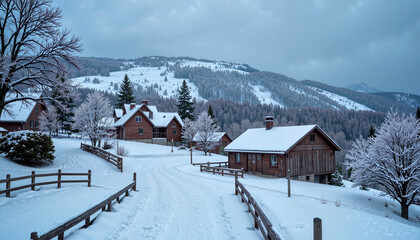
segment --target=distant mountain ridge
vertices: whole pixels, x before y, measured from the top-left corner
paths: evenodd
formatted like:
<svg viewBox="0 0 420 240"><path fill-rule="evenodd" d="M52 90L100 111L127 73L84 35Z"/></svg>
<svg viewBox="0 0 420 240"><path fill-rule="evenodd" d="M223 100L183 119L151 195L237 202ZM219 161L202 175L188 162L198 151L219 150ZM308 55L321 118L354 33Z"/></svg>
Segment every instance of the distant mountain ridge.
<svg viewBox="0 0 420 240"><path fill-rule="evenodd" d="M357 84L352 84L346 87L348 89L359 92L369 93L373 93L382 92L382 91L375 88L364 83L359 83Z"/></svg>
<svg viewBox="0 0 420 240"><path fill-rule="evenodd" d="M193 97L199 100L220 99L231 100L235 102L248 102L254 104L270 104L293 108L316 107L326 109L353 110L365 110L387 112L391 107L406 112L414 112L416 107L420 104L420 96L406 93L369 93L336 87L311 80L298 81L290 77L277 73L263 71L253 68L246 64L240 64L222 61L216 61L186 57L167 57L154 56L132 59L86 58L79 58L81 70L72 70L75 81L84 87L107 91L115 93L123 77L127 73L133 83L137 93L144 98L159 96L166 98L176 97L177 91L181 83L185 79L191 88ZM366 91L374 91L365 84L355 84L359 89L364 87Z"/></svg>

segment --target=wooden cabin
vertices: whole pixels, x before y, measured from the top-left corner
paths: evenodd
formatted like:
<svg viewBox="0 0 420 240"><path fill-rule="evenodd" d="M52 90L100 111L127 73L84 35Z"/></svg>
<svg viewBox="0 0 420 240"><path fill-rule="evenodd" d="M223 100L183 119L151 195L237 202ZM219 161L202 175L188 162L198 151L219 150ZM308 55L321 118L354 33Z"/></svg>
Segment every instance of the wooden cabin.
<svg viewBox="0 0 420 240"><path fill-rule="evenodd" d="M323 183L327 183L329 175L335 171L335 151L341 151L340 147L320 128L316 125L290 126L273 127L273 117L266 117L266 128L249 129L241 135L224 149L228 154L228 164L230 168L242 168L247 172L252 172L283 177L287 177L287 171L290 170L290 175L292 179Z"/></svg>
<svg viewBox="0 0 420 240"><path fill-rule="evenodd" d="M217 143L215 147L211 152L212 153L220 154L222 150L224 150L225 147L232 142L232 140L228 135L226 132L215 132L214 135L214 142L218 142ZM199 141L198 135L197 133L194 137L193 142L193 146L197 146L197 142ZM196 147L197 150L203 150L199 147Z"/></svg>
<svg viewBox="0 0 420 240"><path fill-rule="evenodd" d="M182 135L181 131L184 123L176 112L159 112L155 106L151 105L150 106L146 100L139 105L134 103L130 104L124 104L123 109L115 109L114 116L115 123L112 125L115 129L117 138L120 139L137 141L141 142L168 145L174 142L174 145L180 145L182 140Z"/></svg>
<svg viewBox="0 0 420 240"><path fill-rule="evenodd" d="M14 102L8 105L8 109L11 114L10 114L5 111L3 111L0 117L0 127L6 130L6 132L2 132L2 135L4 135L8 132L20 131L25 130L39 131L39 118L42 112L46 110L45 106L37 102L33 101L28 101L27 103L19 102Z"/></svg>

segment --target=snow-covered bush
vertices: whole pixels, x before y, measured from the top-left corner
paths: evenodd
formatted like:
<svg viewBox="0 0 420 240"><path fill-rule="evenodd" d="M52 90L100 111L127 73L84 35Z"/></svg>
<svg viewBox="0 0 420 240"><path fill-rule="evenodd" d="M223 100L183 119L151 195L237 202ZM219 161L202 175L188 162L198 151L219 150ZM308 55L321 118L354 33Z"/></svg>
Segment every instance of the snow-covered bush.
<svg viewBox="0 0 420 240"><path fill-rule="evenodd" d="M353 169L351 178L356 186L374 187L378 185L384 188L387 194L400 203L401 207L401 217L408 219L408 213L409 207L420 193L420 122L412 115L407 115L393 111L390 111L387 115L384 121L377 131L376 137L371 137L367 139L360 138L356 140L346 156L348 166Z"/></svg>
<svg viewBox="0 0 420 240"><path fill-rule="evenodd" d="M106 138L103 143L103 146L102 147L104 150L111 149L113 148L115 144L112 140L111 138Z"/></svg>
<svg viewBox="0 0 420 240"><path fill-rule="evenodd" d="M53 162L54 158L54 146L50 136L47 134L39 132L27 131L19 131L17 132L11 132L1 138L0 139L0 152L6 154L6 157L14 161L18 161L24 164L37 164L45 162Z"/></svg>
<svg viewBox="0 0 420 240"><path fill-rule="evenodd" d="M128 150L124 147L120 145L117 145L117 155L122 156L126 156L128 154Z"/></svg>
<svg viewBox="0 0 420 240"><path fill-rule="evenodd" d="M343 181L342 183L343 177L340 173L338 169L337 168L333 174L331 174L331 180L329 182L330 185L340 186L344 186Z"/></svg>

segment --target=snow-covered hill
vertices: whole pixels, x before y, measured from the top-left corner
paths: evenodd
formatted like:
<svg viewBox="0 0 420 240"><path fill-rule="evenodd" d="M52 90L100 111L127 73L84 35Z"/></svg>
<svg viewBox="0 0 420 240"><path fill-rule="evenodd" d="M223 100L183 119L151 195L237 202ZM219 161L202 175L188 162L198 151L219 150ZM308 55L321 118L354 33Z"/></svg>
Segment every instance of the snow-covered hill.
<svg viewBox="0 0 420 240"><path fill-rule="evenodd" d="M109 77L105 74L92 76L81 76L73 79L82 87L107 91L116 93L126 73L137 89L152 91L165 98L175 98L183 80L186 80L191 89L192 96L198 100L216 99L220 98L237 102L243 102L271 104L283 107L314 107L346 110L344 109L379 111L387 111L391 107L405 111L410 111L414 104L410 97L403 95L396 95L392 97L371 94L339 88L311 81L298 81L294 79L280 74L268 72L261 72L246 65L219 61L202 60L190 58L144 57L120 63L120 68L125 70L110 72ZM84 59L84 63L88 65L89 59Z"/></svg>
<svg viewBox="0 0 420 240"><path fill-rule="evenodd" d="M59 189L52 185L46 185L36 191L26 189L13 192L11 199L0 195L0 239L29 239L30 232L35 231L42 234L70 218L82 212L129 183L133 172L137 172L137 192L133 192L119 204L114 203L112 212L103 212L90 227L78 229L83 223L66 233L66 239L236 239L262 239L261 234L253 228L253 221L244 204L234 193L234 178L230 176L223 176L200 172L199 167L189 165L189 151L176 149L172 154L170 147L125 141L119 141L119 145L128 149L129 153L124 159L124 173L120 173L117 169L102 159L80 149L80 139L56 138L54 142L56 149L56 160L51 166L35 168L20 166L0 156L0 179L4 178L6 173L15 176L29 175L33 169L37 172L51 172L61 168L63 172L85 172L91 168L93 185L90 189L82 184L65 184ZM276 231L287 240L312 239L312 222L314 217L320 217L324 223L322 227L324 239L348 239L415 240L420 236L420 206L410 206L410 221L399 217L399 204L375 190L365 191L351 188L347 182L346 187L340 187L296 181L292 181L292 198L287 198L287 183L285 179L266 178L245 174L244 178L240 180L254 197L273 224ZM194 151L194 162L223 161L226 157L218 155L206 156L201 152Z"/></svg>

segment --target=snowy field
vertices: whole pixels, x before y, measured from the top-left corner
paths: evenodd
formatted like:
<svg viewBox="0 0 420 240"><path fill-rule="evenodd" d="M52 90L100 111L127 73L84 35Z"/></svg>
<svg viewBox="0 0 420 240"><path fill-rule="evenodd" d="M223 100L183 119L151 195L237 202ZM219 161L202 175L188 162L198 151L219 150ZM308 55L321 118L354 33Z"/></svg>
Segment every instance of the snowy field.
<svg viewBox="0 0 420 240"><path fill-rule="evenodd" d="M119 204L114 204L111 212L103 212L89 228L66 232L66 239L262 239L261 234L253 229L253 221L245 206L234 193L234 177L200 173L199 168L189 165L189 151L176 149L171 154L170 147L123 141L118 142L129 150L128 156L124 157L124 173L120 173L114 166L91 154L80 150L80 139L55 138L54 142L56 147L56 159L52 165L35 169L18 165L0 156L0 178L3 179L7 173L16 176L29 175L32 170L39 172L54 172L61 168L65 172L85 172L92 169L92 187L88 188L85 184L63 184L62 189L56 189L54 185L47 185L33 192L28 189L12 192L12 198L6 198L4 194L0 196L0 239L28 239L31 232L36 231L40 234L47 231L96 204L130 183L133 172L137 172L137 192L132 193ZM292 181L292 198L287 197L286 179L266 178L258 177L246 174L244 179L240 179L257 201L274 225L275 229L286 239L312 239L312 222L314 217L320 217L323 221L323 239L420 239L420 206L410 206L410 222L399 217L399 204L381 195L379 191L370 191L310 183ZM200 152L194 152L194 162L223 161L227 158L217 155L205 156Z"/></svg>
<svg viewBox="0 0 420 240"><path fill-rule="evenodd" d="M358 110L369 111L373 111L373 110L362 104L356 102L347 98L330 92L319 88L309 86L309 88L310 88L329 98L339 104L345 107L349 110Z"/></svg>

